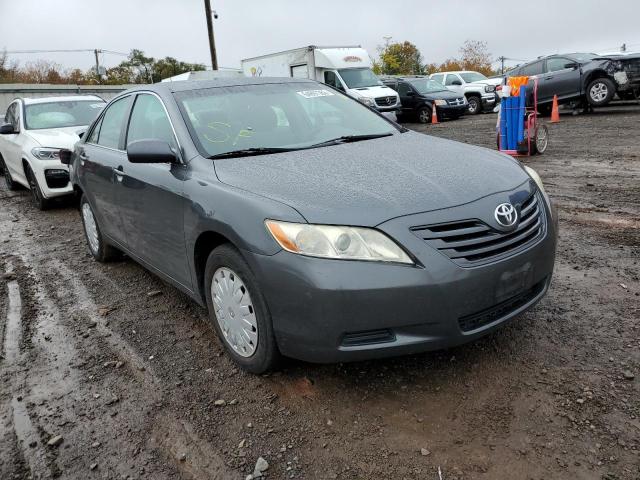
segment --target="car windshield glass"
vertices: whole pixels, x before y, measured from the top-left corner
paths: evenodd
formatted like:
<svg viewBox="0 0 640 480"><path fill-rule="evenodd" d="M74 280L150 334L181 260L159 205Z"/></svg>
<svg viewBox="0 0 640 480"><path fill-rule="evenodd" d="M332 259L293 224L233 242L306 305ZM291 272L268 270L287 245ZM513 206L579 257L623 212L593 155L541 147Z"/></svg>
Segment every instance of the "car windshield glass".
<svg viewBox="0 0 640 480"><path fill-rule="evenodd" d="M322 85L313 83L277 83L200 89L180 92L175 94L192 136L202 154L208 157L234 151L250 149L292 149L306 148L341 137L352 136L389 134L399 131L394 125L351 98Z"/></svg>
<svg viewBox="0 0 640 480"><path fill-rule="evenodd" d="M442 84L430 79L420 79L410 80L409 82L420 94L425 94L442 91L447 91Z"/></svg>
<svg viewBox="0 0 640 480"><path fill-rule="evenodd" d="M591 53L574 53L576 54L571 54L570 57L571 57L579 62L583 62L590 61L598 57L598 55Z"/></svg>
<svg viewBox="0 0 640 480"><path fill-rule="evenodd" d="M348 88L358 88L383 85L377 76L368 68L355 68L351 69L342 69L338 71Z"/></svg>
<svg viewBox="0 0 640 480"><path fill-rule="evenodd" d="M106 104L101 100L97 99L93 100L67 101L60 101L41 103L26 105L25 110L25 127L32 130L41 129L59 128L77 126L85 126L90 124L96 117Z"/></svg>
<svg viewBox="0 0 640 480"><path fill-rule="evenodd" d="M468 83L473 82L486 80L487 78L486 76L480 73L476 72L467 72L463 73L459 73L463 80Z"/></svg>

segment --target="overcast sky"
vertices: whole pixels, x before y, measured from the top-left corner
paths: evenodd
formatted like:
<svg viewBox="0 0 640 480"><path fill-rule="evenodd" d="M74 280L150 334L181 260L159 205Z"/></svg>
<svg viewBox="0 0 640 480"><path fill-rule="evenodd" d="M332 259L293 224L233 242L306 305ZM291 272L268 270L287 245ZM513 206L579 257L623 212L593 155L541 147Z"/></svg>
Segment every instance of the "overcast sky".
<svg viewBox="0 0 640 480"><path fill-rule="evenodd" d="M391 36L393 41L411 41L419 47L426 63L439 62L457 54L459 48L466 39L485 40L494 59L501 55L524 60L551 53L574 51L600 52L616 50L625 42L633 50L640 51L640 0L618 0L608 3L598 0L538 0L531 2L502 2L478 0L329 0L308 2L303 0L210 0L220 19L214 21L219 64L225 67L239 67L242 58L309 45L363 45L373 57L384 36ZM203 0L0 0L0 49L13 50L42 49L102 49L124 52L137 48L154 57L172 56L185 61L210 64ZM24 63L43 57L69 67L90 68L94 63L93 52L52 54L17 54L10 57ZM125 57L104 53L102 63L112 67Z"/></svg>

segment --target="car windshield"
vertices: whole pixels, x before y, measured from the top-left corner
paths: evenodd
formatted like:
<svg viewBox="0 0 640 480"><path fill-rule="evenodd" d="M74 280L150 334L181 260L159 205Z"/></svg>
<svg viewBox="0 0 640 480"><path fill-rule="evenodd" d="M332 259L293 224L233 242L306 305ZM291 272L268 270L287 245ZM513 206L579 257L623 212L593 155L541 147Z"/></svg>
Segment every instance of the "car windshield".
<svg viewBox="0 0 640 480"><path fill-rule="evenodd" d="M575 53L570 55L570 57L578 61L579 62L587 62L592 60L598 57L599 56L593 53Z"/></svg>
<svg viewBox="0 0 640 480"><path fill-rule="evenodd" d="M358 102L321 84L311 83L278 83L201 89L179 92L175 94L192 136L202 154L208 157L246 149L291 149L306 148L343 137L388 135L399 131L394 125Z"/></svg>
<svg viewBox="0 0 640 480"><path fill-rule="evenodd" d="M442 91L447 91L442 84L430 79L420 79L410 80L409 82L419 93L424 94L432 93Z"/></svg>
<svg viewBox="0 0 640 480"><path fill-rule="evenodd" d="M25 106L25 127L30 130L58 128L89 125L96 117L105 105L104 101L97 99L92 100L64 101L57 101L42 103L31 104Z"/></svg>
<svg viewBox="0 0 640 480"><path fill-rule="evenodd" d="M467 83L486 80L487 78L486 76L480 73L476 72L465 72L459 74L463 79L466 83Z"/></svg>
<svg viewBox="0 0 640 480"><path fill-rule="evenodd" d="M377 76L368 68L355 68L351 69L343 69L337 70L349 89L383 85Z"/></svg>

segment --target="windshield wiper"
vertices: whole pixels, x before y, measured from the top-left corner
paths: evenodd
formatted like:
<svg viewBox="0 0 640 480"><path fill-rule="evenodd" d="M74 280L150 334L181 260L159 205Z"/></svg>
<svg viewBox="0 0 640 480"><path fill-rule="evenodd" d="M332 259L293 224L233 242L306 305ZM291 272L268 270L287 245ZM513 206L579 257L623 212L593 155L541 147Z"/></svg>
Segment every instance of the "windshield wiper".
<svg viewBox="0 0 640 480"><path fill-rule="evenodd" d="M390 132L388 133L374 134L352 135L341 136L336 138L311 145L309 148L313 148L337 144L354 142L373 139L385 137L393 135Z"/></svg>
<svg viewBox="0 0 640 480"><path fill-rule="evenodd" d="M297 150L300 148L272 147L254 147L250 148L236 150L225 152L207 157L210 159L229 158L269 154L287 152Z"/></svg>

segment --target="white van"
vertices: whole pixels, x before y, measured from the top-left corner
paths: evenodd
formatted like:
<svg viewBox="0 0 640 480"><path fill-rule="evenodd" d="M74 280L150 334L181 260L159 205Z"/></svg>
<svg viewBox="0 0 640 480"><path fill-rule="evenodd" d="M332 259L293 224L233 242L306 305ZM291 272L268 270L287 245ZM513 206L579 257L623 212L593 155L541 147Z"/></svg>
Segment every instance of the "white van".
<svg viewBox="0 0 640 480"><path fill-rule="evenodd" d="M371 107L383 112L394 112L400 108L400 102L398 94L392 89L384 85L372 71L370 58L366 50L358 46L354 47L323 47L309 46L296 49L242 60L242 70L246 76L250 76L308 78L325 83L343 91L350 96Z"/></svg>

